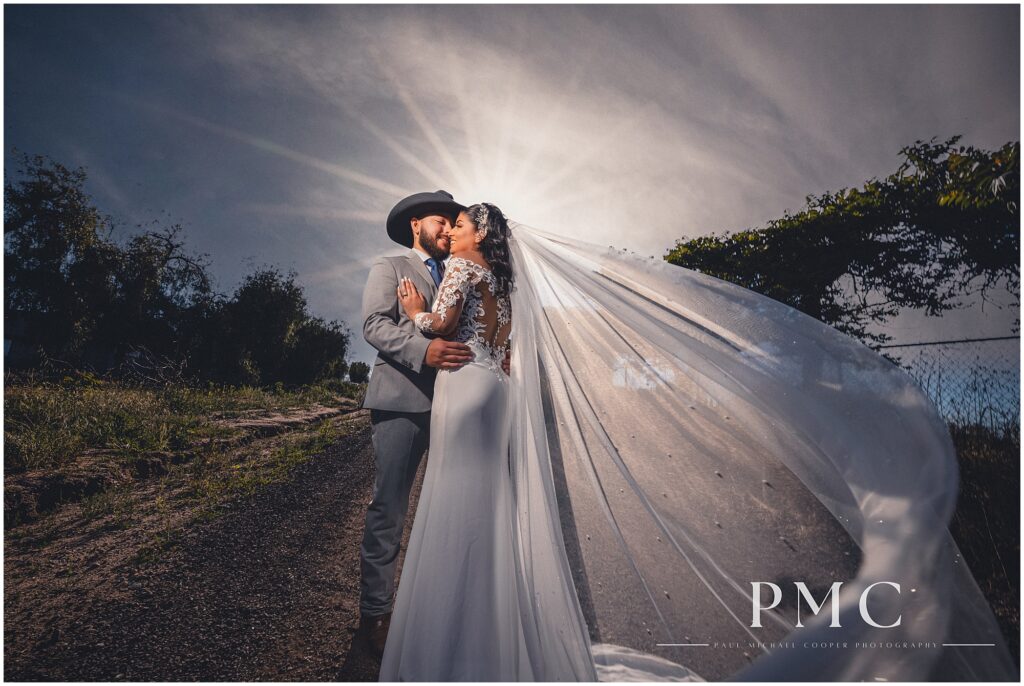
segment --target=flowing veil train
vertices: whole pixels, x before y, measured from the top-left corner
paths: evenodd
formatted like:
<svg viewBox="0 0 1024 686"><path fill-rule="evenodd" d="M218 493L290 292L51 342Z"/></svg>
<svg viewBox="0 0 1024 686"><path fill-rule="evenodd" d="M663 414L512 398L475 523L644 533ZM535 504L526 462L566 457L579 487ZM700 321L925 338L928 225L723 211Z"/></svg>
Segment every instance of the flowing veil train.
<svg viewBox="0 0 1024 686"><path fill-rule="evenodd" d="M520 604L530 662L542 680L1018 680L1016 669L992 613L947 530L956 500L958 477L953 444L937 410L909 375L861 343L779 302L693 270L556 236L520 224L513 227L512 253L515 266L511 466L516 502L516 554ZM837 581L839 627L831 627L831 605L814 616L804 600L797 628L797 582L803 582L818 603ZM772 582L783 591L777 608L760 613L762 628L752 628L752 582ZM766 605L773 600L767 583L760 592Z"/></svg>

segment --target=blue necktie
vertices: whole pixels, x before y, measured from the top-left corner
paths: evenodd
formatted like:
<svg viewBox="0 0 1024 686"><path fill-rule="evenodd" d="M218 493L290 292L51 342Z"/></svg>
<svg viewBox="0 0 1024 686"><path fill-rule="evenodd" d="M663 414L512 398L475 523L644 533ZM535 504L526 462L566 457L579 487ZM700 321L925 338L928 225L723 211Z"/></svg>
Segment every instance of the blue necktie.
<svg viewBox="0 0 1024 686"><path fill-rule="evenodd" d="M428 267L435 284L435 286L439 286L443 276L443 265L438 261L431 257L424 261Z"/></svg>

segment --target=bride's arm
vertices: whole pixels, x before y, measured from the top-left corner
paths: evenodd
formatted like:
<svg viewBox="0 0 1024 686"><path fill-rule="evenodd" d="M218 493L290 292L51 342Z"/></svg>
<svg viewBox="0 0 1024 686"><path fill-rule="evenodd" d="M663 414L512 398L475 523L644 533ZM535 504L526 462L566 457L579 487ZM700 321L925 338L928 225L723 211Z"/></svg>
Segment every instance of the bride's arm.
<svg viewBox="0 0 1024 686"><path fill-rule="evenodd" d="M471 272L458 264L451 264L447 269L439 287L437 296L434 301L432 311L425 311L424 301L410 281L405 284L405 288L414 292L414 295L399 298L408 315L415 323L419 330L440 336L447 336L455 331L465 300L465 293L472 276Z"/></svg>

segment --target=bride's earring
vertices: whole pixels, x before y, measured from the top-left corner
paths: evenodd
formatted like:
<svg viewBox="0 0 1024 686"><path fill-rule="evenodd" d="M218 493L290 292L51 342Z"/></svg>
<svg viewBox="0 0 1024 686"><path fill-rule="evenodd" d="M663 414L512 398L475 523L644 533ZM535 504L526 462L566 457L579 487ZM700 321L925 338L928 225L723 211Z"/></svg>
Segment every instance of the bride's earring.
<svg viewBox="0 0 1024 686"><path fill-rule="evenodd" d="M483 241L487 234L486 228L485 230L476 232L475 239L476 245L479 246Z"/></svg>

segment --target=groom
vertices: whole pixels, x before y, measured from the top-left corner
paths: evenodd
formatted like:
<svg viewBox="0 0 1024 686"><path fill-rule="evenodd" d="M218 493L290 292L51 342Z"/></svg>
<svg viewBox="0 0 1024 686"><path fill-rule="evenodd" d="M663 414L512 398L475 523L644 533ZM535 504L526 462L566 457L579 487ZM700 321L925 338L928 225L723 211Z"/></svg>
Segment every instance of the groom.
<svg viewBox="0 0 1024 686"><path fill-rule="evenodd" d="M374 495L367 511L361 553L360 631L378 658L382 655L389 625L394 594L395 569L412 485L422 456L429 444L430 411L436 370L458 368L473 358L466 344L424 337L397 302L397 290L400 278L409 277L431 305L444 273L444 260L449 254L448 234L459 212L465 208L444 191L417 193L400 201L390 212L386 225L389 238L410 249L400 256L378 258L371 267L362 300L363 336L379 353L361 406L370 409L371 432L376 464Z"/></svg>

